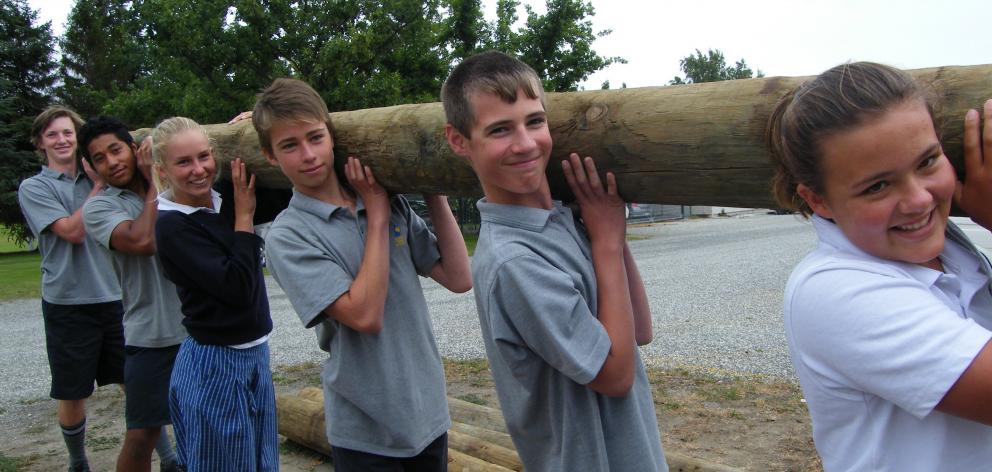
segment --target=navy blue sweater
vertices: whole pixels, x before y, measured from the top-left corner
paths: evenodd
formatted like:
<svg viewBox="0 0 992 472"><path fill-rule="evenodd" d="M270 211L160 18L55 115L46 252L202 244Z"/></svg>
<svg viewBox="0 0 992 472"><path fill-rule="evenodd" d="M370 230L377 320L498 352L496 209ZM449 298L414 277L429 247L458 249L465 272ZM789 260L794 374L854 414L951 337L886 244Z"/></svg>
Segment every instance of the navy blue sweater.
<svg viewBox="0 0 992 472"><path fill-rule="evenodd" d="M202 344L219 345L235 345L253 341L271 332L272 326L262 267L262 254L263 240L253 233L233 231L233 221L225 215L203 211L198 211L188 215L178 211L159 211L156 227L157 250L166 277L176 285L184 316L183 323L191 337Z"/></svg>

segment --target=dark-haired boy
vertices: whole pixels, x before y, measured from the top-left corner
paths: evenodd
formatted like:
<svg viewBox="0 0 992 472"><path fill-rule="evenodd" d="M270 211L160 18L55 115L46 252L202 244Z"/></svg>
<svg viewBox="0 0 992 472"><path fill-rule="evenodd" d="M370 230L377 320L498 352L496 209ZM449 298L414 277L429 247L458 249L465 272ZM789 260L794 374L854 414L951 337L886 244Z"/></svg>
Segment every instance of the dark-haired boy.
<svg viewBox="0 0 992 472"><path fill-rule="evenodd" d="M552 200L545 171L552 149L542 85L534 70L517 59L493 51L468 58L454 69L441 90L447 121L445 132L453 152L467 159L481 182L486 197L478 203L482 224L472 267L476 299L487 353L507 427L527 471L666 471L650 388L636 346L651 340L650 313L644 288L625 239L624 203L618 198L614 176L608 173L604 189L591 158L580 159L575 153L561 165L581 209L582 219L578 221L569 209Z"/></svg>
<svg viewBox="0 0 992 472"><path fill-rule="evenodd" d="M444 196L425 196L437 237L401 196L390 197L374 178L370 169L351 157L344 167L350 190L341 183L334 168L332 128L326 105L313 89L299 80L278 79L258 97L252 118L263 152L270 163L279 167L294 186L290 206L275 219L265 238L268 265L306 327L317 327L320 347L330 353L322 372L327 432L336 471L443 471L447 464L447 430L450 426L443 368L433 336L427 307L418 276L428 276L455 293L471 289L467 249Z"/></svg>
<svg viewBox="0 0 992 472"><path fill-rule="evenodd" d="M186 338L176 287L164 277L160 263L155 254L155 224L157 216L157 189L151 177L151 161L148 148L138 150L126 126L116 119L101 116L89 119L79 131L79 145L85 159L108 185L102 192L87 201L83 208L83 219L87 232L106 249L122 289L124 312L125 361L124 374L126 401L125 412L127 431L117 464L117 471L146 471L150 469L152 449L158 449L162 470L178 470L165 426L171 424L168 401L169 383L179 344Z"/></svg>

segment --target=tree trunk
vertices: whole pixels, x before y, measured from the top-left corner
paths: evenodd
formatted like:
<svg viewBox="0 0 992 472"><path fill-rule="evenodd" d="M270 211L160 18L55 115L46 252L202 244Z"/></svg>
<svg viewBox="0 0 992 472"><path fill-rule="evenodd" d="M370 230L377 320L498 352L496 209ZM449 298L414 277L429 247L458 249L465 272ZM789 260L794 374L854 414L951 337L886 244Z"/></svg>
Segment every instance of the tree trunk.
<svg viewBox="0 0 992 472"><path fill-rule="evenodd" d="M559 162L571 152L595 157L599 169L616 172L620 193L629 202L746 207L776 207L768 188L772 172L762 138L770 111L778 98L808 78L773 77L677 86L549 94L548 105L554 146L548 171L553 194L558 198L568 197ZM391 191L399 193L442 193L465 196L481 196L481 188L467 163L450 152L443 134L445 119L439 102L334 113L336 167L340 170L346 156L355 155L373 168L377 178ZM949 157L962 175L962 151L963 115L968 108L980 108L984 100L992 95L992 64L912 70L910 74L931 85L944 102L937 121ZM239 156L248 162L250 171L257 174L259 187L289 189L289 183L277 168L270 166L259 152L257 138L249 121L232 124L207 125L219 162ZM144 135L148 130L138 130L135 135Z"/></svg>

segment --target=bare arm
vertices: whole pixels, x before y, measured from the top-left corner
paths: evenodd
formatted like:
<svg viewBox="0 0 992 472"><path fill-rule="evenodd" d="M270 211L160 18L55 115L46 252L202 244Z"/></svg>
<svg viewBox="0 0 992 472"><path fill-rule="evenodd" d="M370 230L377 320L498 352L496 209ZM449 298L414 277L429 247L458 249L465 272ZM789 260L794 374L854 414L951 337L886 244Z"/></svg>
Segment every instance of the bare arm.
<svg viewBox="0 0 992 472"><path fill-rule="evenodd" d="M86 235L82 217L82 206L68 217L60 218L47 227L55 234L62 239L74 244L83 244ZM83 169L93 183L93 187L87 196L87 199L96 195L106 187L106 185L98 173L94 171L87 161L83 160L82 163Z"/></svg>
<svg viewBox="0 0 992 472"><path fill-rule="evenodd" d="M438 241L438 248L440 252L441 258L430 271L430 277L449 290L456 293L464 293L472 288L471 274L466 246L460 230L450 208L446 197L442 195L425 195L425 199Z"/></svg>
<svg viewBox="0 0 992 472"><path fill-rule="evenodd" d="M965 180L964 184L959 182L954 196L955 203L960 207L977 223L987 229L992 230L992 205L987 204L992 200L992 100L987 100L984 105L984 130L980 131L980 117L978 112L970 109L966 115L964 128Z"/></svg>
<svg viewBox="0 0 992 472"><path fill-rule="evenodd" d="M151 139L147 137L136 153L137 167L146 183L146 190L143 196L144 204L142 211L136 219L123 222L116 227L111 234L110 242L112 249L128 254L137 255L152 255L156 252L155 237L155 225L157 217L157 189L151 176Z"/></svg>
<svg viewBox="0 0 992 472"><path fill-rule="evenodd" d="M384 309L389 277L389 241L388 237L390 210L388 194L376 181L370 168L361 165L360 160L350 156L345 166L345 173L349 182L364 202L368 224L363 258L358 272L348 291L343 294L323 311L326 315L359 332L373 334L378 333L382 329Z"/></svg>
<svg viewBox="0 0 992 472"><path fill-rule="evenodd" d="M633 314L634 328L634 336L637 345L645 345L651 342L653 338L652 319L647 296L638 268L627 243L625 241L623 247L623 254L625 270L626 272Z"/></svg>
<svg viewBox="0 0 992 472"><path fill-rule="evenodd" d="M588 157L582 162L574 152L568 161L562 161L564 174L578 201L590 239L598 293L597 316L610 338L611 346L603 365L597 375L587 386L600 394L611 396L624 396L629 392L633 384L635 372L634 365L635 354L634 325L631 298L624 261L624 238L625 234L624 205L616 191L615 176L608 172L605 190L592 159Z"/></svg>
<svg viewBox="0 0 992 472"><path fill-rule="evenodd" d="M992 426L992 404L989 400L992 396L992 341L989 341L983 348L936 407L939 411L988 425Z"/></svg>

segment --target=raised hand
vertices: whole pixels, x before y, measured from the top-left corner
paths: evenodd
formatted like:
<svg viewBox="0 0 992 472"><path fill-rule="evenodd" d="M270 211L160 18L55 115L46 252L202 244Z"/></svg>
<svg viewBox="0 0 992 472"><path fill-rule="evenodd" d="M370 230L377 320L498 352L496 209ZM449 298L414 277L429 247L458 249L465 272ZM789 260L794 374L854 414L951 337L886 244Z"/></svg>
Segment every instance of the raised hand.
<svg viewBox="0 0 992 472"><path fill-rule="evenodd" d="M367 217L371 223L374 219L380 222L388 222L389 216L389 196L385 189L377 183L371 169L367 166L363 166L358 158L350 155L345 165L345 174L348 181L364 202Z"/></svg>
<svg viewBox="0 0 992 472"><path fill-rule="evenodd" d="M992 98L984 103L984 130L979 130L982 125L978 110L969 110L966 115L964 129L965 179L964 183L958 182L954 197L955 203L962 209L977 223L987 229L992 230Z"/></svg>
<svg viewBox="0 0 992 472"><path fill-rule="evenodd" d="M583 159L573 152L567 160L562 161L563 172L567 182L574 194L591 241L595 244L600 241L621 246L624 242L625 230L624 203L617 193L615 177L613 173L607 171L605 188L600 178L593 160L590 156Z"/></svg>
<svg viewBox="0 0 992 472"><path fill-rule="evenodd" d="M93 191L96 192L101 190L106 187L106 183L97 171L96 172L85 158L81 160L83 170L87 176L93 184Z"/></svg>
<svg viewBox="0 0 992 472"><path fill-rule="evenodd" d="M248 174L244 162L239 158L235 158L231 163L231 170L235 212L235 230L240 231L253 232L253 217L256 205L255 188L255 176Z"/></svg>
<svg viewBox="0 0 992 472"><path fill-rule="evenodd" d="M136 164L138 169L147 182L149 190L151 190L157 193L152 175L152 146L153 144L151 136L147 136L142 141L136 152Z"/></svg>

